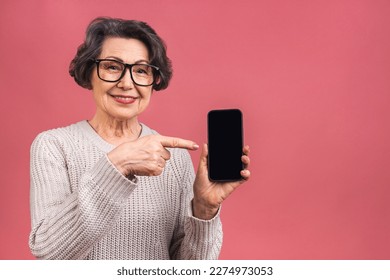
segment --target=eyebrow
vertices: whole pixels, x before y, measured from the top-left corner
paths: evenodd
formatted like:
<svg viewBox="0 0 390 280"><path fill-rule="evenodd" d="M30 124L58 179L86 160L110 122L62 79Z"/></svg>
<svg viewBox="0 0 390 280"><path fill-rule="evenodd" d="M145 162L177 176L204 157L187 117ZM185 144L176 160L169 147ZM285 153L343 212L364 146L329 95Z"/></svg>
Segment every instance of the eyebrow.
<svg viewBox="0 0 390 280"><path fill-rule="evenodd" d="M120 61L118 62L127 63L124 60L118 57L114 56L110 56L103 58L106 59L114 59ZM149 64L150 63L149 61L144 59L142 59L135 61L133 64L145 63Z"/></svg>

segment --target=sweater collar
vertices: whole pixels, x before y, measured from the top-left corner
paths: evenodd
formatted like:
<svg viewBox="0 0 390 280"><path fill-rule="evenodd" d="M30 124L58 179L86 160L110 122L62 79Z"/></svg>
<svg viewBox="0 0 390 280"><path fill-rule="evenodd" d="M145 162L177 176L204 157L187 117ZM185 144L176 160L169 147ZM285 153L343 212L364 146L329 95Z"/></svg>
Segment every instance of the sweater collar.
<svg viewBox="0 0 390 280"><path fill-rule="evenodd" d="M87 120L84 120L77 123L77 124L91 141L97 146L101 149L106 152L108 152L115 148L115 146L109 143L102 138L92 127ZM140 138L147 135L156 134L156 133L147 126L142 123L140 123L142 130L140 136Z"/></svg>

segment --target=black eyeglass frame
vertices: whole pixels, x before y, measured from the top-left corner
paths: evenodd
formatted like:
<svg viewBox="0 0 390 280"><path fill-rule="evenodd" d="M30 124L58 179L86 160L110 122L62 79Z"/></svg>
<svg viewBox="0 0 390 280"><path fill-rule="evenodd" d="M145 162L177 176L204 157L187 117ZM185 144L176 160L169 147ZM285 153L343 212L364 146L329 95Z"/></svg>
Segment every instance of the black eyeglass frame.
<svg viewBox="0 0 390 280"><path fill-rule="evenodd" d="M134 84L138 85L139 86L150 86L154 84L156 76L158 75L160 69L156 66L148 64L137 63L135 64L129 64L113 59L96 59L95 62L97 67L96 71L99 78L100 79L106 82L110 82L114 83L120 81L124 76L126 72L126 69L129 68L130 76ZM124 68L120 76L117 80L112 81L110 80L106 80L100 77L99 68L99 63L103 61L110 61L118 63L123 65L125 67ZM133 79L132 68L134 66L139 66L137 65L147 66L151 67L153 71L153 80L151 84L145 85L135 82L134 77Z"/></svg>

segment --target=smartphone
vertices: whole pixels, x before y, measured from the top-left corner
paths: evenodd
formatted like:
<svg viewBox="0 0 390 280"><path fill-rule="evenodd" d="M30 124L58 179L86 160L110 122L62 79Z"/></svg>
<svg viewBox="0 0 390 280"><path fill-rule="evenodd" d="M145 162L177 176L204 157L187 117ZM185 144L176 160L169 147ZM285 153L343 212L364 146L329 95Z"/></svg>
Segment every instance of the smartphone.
<svg viewBox="0 0 390 280"><path fill-rule="evenodd" d="M243 178L239 173L243 168L243 164L241 160L243 153L243 121L242 112L238 109L226 109L222 110L213 110L208 113L208 169L209 179L212 181L237 181Z"/></svg>

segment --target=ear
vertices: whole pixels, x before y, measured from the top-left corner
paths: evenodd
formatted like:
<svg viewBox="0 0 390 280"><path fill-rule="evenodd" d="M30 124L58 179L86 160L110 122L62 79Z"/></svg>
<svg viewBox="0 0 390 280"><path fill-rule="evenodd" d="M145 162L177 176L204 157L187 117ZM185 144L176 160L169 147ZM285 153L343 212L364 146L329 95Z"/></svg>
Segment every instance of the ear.
<svg viewBox="0 0 390 280"><path fill-rule="evenodd" d="M161 77L159 74L155 82L156 86L157 84L158 86L161 81Z"/></svg>

